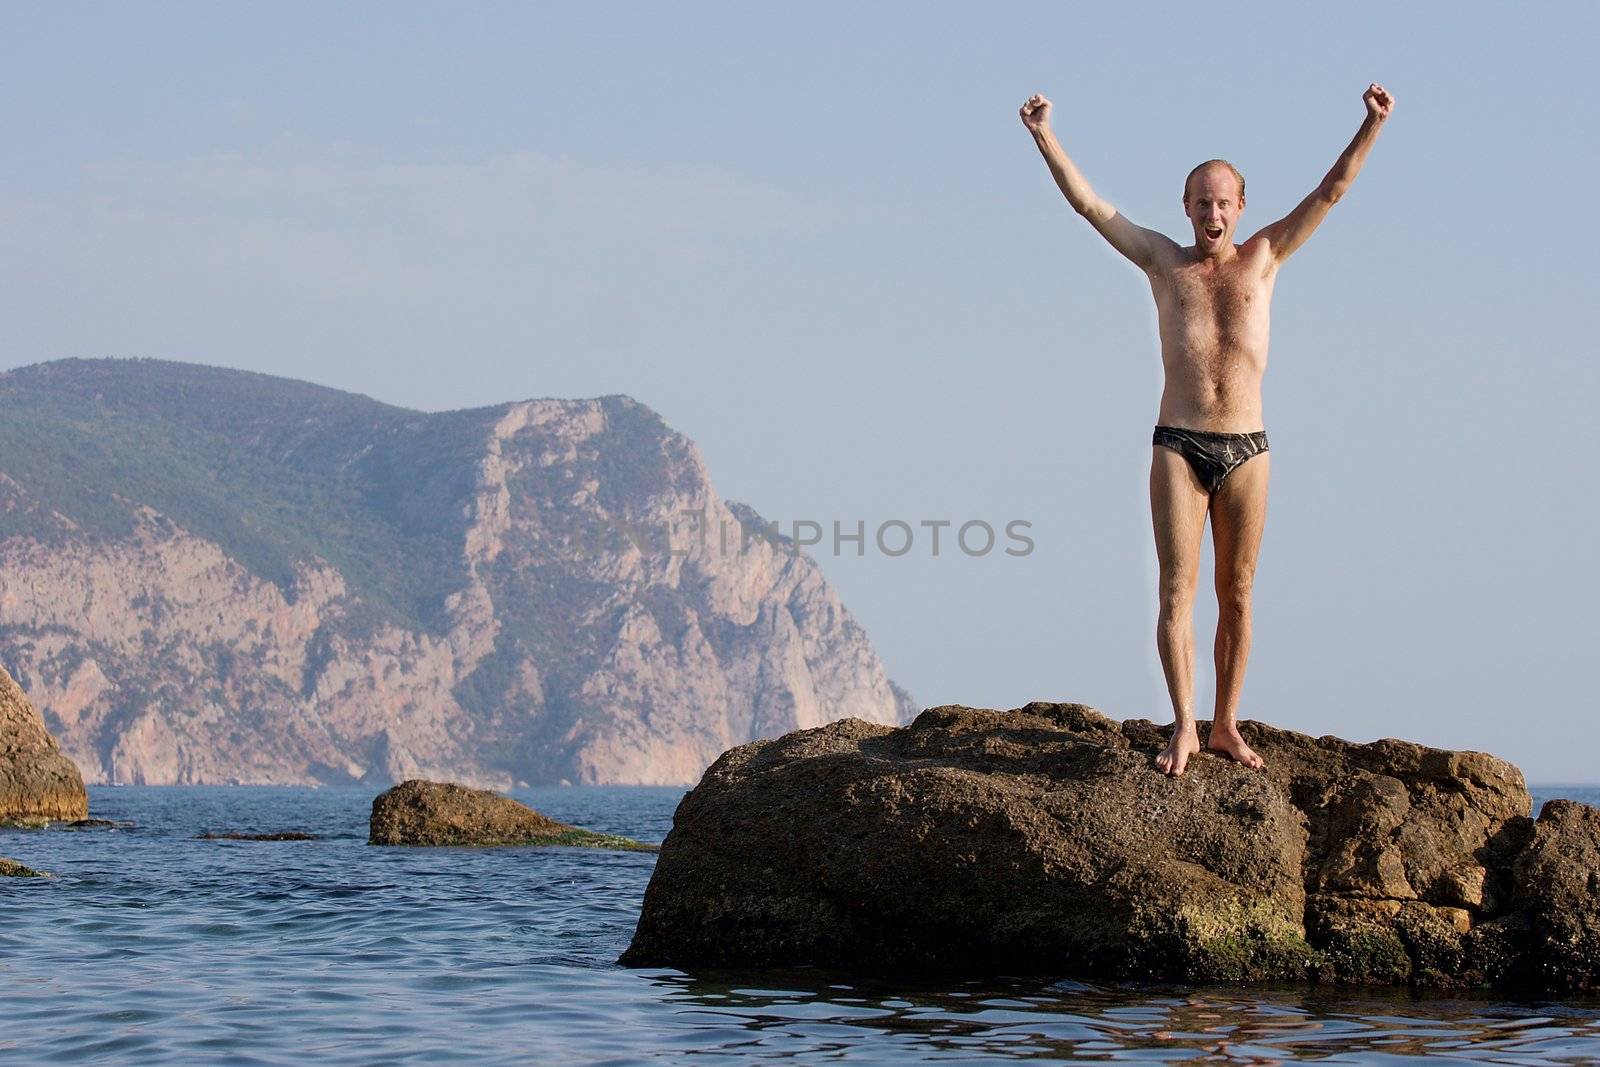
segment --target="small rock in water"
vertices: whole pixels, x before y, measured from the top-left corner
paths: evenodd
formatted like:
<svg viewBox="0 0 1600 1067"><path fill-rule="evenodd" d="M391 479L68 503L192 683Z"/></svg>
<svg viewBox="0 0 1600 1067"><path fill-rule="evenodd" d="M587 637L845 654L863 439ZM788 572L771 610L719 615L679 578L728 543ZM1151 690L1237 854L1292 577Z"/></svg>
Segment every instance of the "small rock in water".
<svg viewBox="0 0 1600 1067"><path fill-rule="evenodd" d="M43 872L32 869L14 861L0 857L0 877L32 877L37 878L52 877L47 872Z"/></svg>
<svg viewBox="0 0 1600 1067"><path fill-rule="evenodd" d="M5 668L0 666L0 825L38 827L52 822L82 819L88 816L87 794L77 766L61 752L55 738L49 733L39 712Z"/></svg>
<svg viewBox="0 0 1600 1067"><path fill-rule="evenodd" d="M658 847L616 835L597 833L553 820L514 800L489 791L472 789L453 784L413 779L394 787L374 799L369 830L369 844L424 846L564 845L635 851L657 851Z"/></svg>

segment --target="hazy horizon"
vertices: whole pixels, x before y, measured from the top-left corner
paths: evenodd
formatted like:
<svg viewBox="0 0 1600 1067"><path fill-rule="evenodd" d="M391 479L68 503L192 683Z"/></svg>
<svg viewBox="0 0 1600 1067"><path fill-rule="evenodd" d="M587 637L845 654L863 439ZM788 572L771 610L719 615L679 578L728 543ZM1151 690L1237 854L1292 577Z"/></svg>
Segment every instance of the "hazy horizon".
<svg viewBox="0 0 1600 1067"><path fill-rule="evenodd" d="M921 703L1013 707L1034 699L1083 701L1117 718L1171 718L1154 646L1155 572L1146 483L1160 372L1149 287L1062 200L1015 111L1035 90L1052 98L1056 132L1095 187L1134 221L1182 238L1181 179L1199 159L1229 157L1249 180L1242 234L1281 216L1315 185L1356 130L1369 81L1392 90L1397 108L1354 188L1286 267L1277 289L1265 419L1273 450L1272 496L1255 595L1255 641L1240 717L1359 741L1388 736L1503 755L1539 784L1600 782L1589 756L1593 709L1581 683L1595 597L1595 504L1583 444L1600 375L1592 358L1595 217L1586 206L1600 93L1583 74L1600 11L1585 5L1519 10L1427 3L1344 19L1263 5L1115 10L841 5L446 9L404 4L101 7L68 4L15 12L0 78L14 104L0 117L0 304L8 321L0 369L70 357L143 356L263 371L432 411L543 397L633 396L699 445L719 492L779 521L878 525L1029 521L1034 552L943 553L813 553L897 680ZM1197 711L1211 716L1209 538L1196 617Z"/></svg>

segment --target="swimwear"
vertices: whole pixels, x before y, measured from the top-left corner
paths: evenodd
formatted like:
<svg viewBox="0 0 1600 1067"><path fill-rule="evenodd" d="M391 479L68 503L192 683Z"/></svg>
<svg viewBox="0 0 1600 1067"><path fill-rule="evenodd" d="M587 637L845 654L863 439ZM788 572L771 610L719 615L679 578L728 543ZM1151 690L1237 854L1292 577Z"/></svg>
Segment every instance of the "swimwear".
<svg viewBox="0 0 1600 1067"><path fill-rule="evenodd" d="M1268 450L1267 437L1264 430L1251 433L1229 433L1204 431L1157 425L1154 430L1153 445L1168 448L1183 456L1209 495L1216 493L1231 472L1250 458Z"/></svg>

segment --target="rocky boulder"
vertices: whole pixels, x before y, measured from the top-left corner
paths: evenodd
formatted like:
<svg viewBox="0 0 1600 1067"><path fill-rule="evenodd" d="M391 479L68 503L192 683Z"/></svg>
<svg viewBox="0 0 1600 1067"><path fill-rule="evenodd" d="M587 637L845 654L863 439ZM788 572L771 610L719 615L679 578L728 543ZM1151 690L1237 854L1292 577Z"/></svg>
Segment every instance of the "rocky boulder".
<svg viewBox="0 0 1600 1067"><path fill-rule="evenodd" d="M1189 981L1325 980L1458 986L1487 983L1592 986L1600 979L1600 811L1554 802L1535 825L1521 772L1495 757L1388 740L1362 745L1246 723L1245 736L1268 763L1264 774L1211 755L1196 759L1183 779L1166 779L1152 767L1171 730L1140 720L1118 723L1081 704L1034 704L1009 712L942 706L897 729L850 719L729 750L680 804L645 897L636 933L622 963L681 967L817 965L850 969L1026 972Z"/></svg>
<svg viewBox="0 0 1600 1067"><path fill-rule="evenodd" d="M369 845L450 846L566 845L653 852L657 847L615 835L597 833L553 820L518 802L492 792L446 783L412 780L394 787L374 799L369 828Z"/></svg>
<svg viewBox="0 0 1600 1067"><path fill-rule="evenodd" d="M1559 989L1593 989L1600 985L1600 810L1563 799L1547 802L1516 860L1512 873L1513 899L1508 914L1482 929L1486 943L1491 932L1512 949L1500 966L1517 984Z"/></svg>
<svg viewBox="0 0 1600 1067"><path fill-rule="evenodd" d="M74 763L60 752L56 740L49 733L42 718L10 674L0 666L0 822L29 823L60 820L69 821L88 818L87 794L80 774Z"/></svg>

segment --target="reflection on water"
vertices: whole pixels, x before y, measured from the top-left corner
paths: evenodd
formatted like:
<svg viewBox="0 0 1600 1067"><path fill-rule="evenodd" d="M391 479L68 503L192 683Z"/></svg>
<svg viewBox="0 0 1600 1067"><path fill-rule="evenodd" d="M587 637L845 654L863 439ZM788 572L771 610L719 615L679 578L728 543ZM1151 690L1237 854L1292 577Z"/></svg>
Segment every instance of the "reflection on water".
<svg viewBox="0 0 1600 1067"><path fill-rule="evenodd" d="M1600 1063L1600 998L1518 1002L1498 997L1444 999L1297 989L1100 986L1024 979L928 980L918 986L789 972L699 974L622 968L615 963L631 936L655 856L581 849L384 849L364 844L373 789L92 789L91 810L122 825L82 831L0 831L0 852L56 874L52 880L0 880L0 1064L67 1063L399 1063L546 1064L787 1060L866 1063L1125 1060L1236 1063ZM557 789L520 791L517 797L561 820L656 842L665 835L681 791L663 789ZM286 831L315 833L317 840L265 842L195 839L203 831Z"/></svg>
<svg viewBox="0 0 1600 1067"><path fill-rule="evenodd" d="M992 980L940 989L910 990L883 983L829 982L788 974L777 985L769 972L756 987L732 975L691 977L667 970L648 973L663 989L686 1047L709 1051L701 1042L708 1033L720 1034L715 1051L727 1054L812 1055L891 1062L913 1058L941 1061L1010 1058L1052 1061L1129 1060L1194 1060L1262 1065L1301 1061L1374 1064L1426 1057L1430 1063L1592 1064L1600 1061L1600 1002L1581 1005L1478 999L1420 998L1384 990L1361 993L1275 988L1189 989Z"/></svg>

